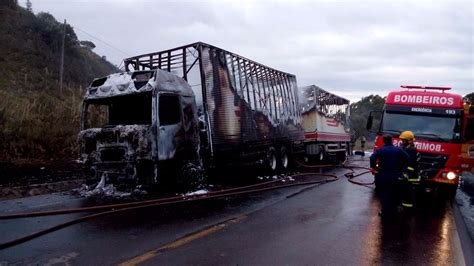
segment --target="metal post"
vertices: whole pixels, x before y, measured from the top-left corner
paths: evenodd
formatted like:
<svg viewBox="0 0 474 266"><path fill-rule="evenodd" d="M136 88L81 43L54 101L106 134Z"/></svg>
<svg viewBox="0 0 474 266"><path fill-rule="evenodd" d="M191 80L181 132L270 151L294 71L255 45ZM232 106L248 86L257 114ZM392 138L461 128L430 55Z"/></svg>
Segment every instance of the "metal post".
<svg viewBox="0 0 474 266"><path fill-rule="evenodd" d="M64 54L65 42L66 24L66 20L64 20L64 23L62 41L61 54L59 76L59 92L61 98L62 96L63 76L64 68Z"/></svg>
<svg viewBox="0 0 474 266"><path fill-rule="evenodd" d="M187 81L188 81L187 78L187 65L186 58L187 60L186 48L183 48L182 51L182 62L183 66L182 67L183 75L183 79Z"/></svg>
<svg viewBox="0 0 474 266"><path fill-rule="evenodd" d="M199 60L199 64L201 79L201 86L203 98L203 105L205 117L207 125L208 140L208 144L210 149L211 156L215 155L214 154L213 145L213 139L210 120L209 116L209 112L207 104L208 99L207 98L206 76L205 76L203 60L203 52L202 45L197 45L199 46L195 47L198 51Z"/></svg>

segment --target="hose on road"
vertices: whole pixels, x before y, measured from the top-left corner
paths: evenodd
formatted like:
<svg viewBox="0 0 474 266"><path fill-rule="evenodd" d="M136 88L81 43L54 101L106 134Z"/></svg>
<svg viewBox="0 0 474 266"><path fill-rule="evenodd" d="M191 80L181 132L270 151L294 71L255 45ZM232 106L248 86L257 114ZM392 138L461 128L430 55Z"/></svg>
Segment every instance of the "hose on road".
<svg viewBox="0 0 474 266"><path fill-rule="evenodd" d="M275 185L274 184L289 178L287 177L278 179L258 184L223 190L208 193L203 195L190 196L182 196L144 201L129 203L106 205L91 207L80 208L51 211L13 214L0 216L0 219L4 219L25 218L42 216L74 213L104 210L109 210L94 214L88 215L62 223L28 235L6 242L0 244L0 250L8 248L28 241L49 233L59 230L63 228L89 220L126 211L131 211L145 208L163 206L187 202L192 202L209 199L214 199L222 197L227 197L260 192L296 186L300 186L331 182L338 180L337 175L316 173L305 173L290 176L290 178L296 178L305 175L315 175L327 178L323 180L308 181ZM267 187L259 188L264 185L272 185Z"/></svg>
<svg viewBox="0 0 474 266"><path fill-rule="evenodd" d="M290 176L256 184L234 188L215 191L200 195L188 196L180 196L143 201L126 203L77 208L48 211L0 215L0 220L56 215L68 214L84 212L103 211L98 213L88 215L62 223L10 241L6 242L0 244L0 250L5 249L23 243L41 236L81 222L122 212L181 203L235 196L260 192L289 187L311 185L332 182L339 179L338 175L312 172L305 172L296 174ZM375 182L366 183L353 180L356 177L366 174L371 171L364 171L356 174L354 169L370 169L366 167L347 165L345 161L342 165L306 165L299 163L302 167L313 169L317 168L321 169L327 167L342 167L351 171L344 174L351 183L364 186L370 186ZM326 179L282 184L277 184L278 182L295 181L294 178L299 178L304 176L315 176L324 177Z"/></svg>
<svg viewBox="0 0 474 266"><path fill-rule="evenodd" d="M364 182L353 180L357 177L364 175L368 173L371 173L370 168L358 166L354 166L350 165L351 166L344 166L344 168L350 170L350 172L344 174L348 181L354 184L367 187L371 187L371 185L375 184L375 180L374 180L370 182ZM354 169L364 169L367 171L361 171L363 172L356 173Z"/></svg>

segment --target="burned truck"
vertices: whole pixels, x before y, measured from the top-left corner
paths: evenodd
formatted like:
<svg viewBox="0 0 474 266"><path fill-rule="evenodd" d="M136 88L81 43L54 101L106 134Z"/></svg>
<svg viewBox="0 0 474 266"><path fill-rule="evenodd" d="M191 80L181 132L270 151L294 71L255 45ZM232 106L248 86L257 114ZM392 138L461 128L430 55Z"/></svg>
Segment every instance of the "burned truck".
<svg viewBox="0 0 474 266"><path fill-rule="evenodd" d="M207 170L225 166L256 165L271 172L288 169L290 162L290 157L304 151L302 119L296 90L297 86L295 76L271 68L214 46L200 42L168 50L124 59L126 71L95 79L87 89L82 110L80 141L80 160L90 171L88 176L97 179L105 174L107 179L120 182L129 181L150 184L159 183L164 174L180 168L181 174L201 168ZM196 182L182 177L187 182Z"/></svg>
<svg viewBox="0 0 474 266"><path fill-rule="evenodd" d="M305 152L307 157L320 161L330 160L331 161L341 162L345 160L350 152L350 103L347 99L329 92L314 85L299 88L299 92L301 108L303 120L303 126L305 134Z"/></svg>

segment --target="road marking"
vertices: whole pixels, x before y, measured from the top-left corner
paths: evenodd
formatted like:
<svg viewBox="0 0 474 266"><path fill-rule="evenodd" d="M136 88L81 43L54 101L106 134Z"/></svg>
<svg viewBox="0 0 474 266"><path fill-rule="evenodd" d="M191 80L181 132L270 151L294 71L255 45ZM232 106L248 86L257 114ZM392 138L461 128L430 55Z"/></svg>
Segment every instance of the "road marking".
<svg viewBox="0 0 474 266"><path fill-rule="evenodd" d="M208 236L212 234L220 231L226 227L232 224L237 224L248 217L244 215L232 219L220 224L215 225L200 231L193 233L175 241L171 243L165 245L156 249L154 249L143 254L135 257L127 261L123 262L118 265L122 266L134 266L149 260L155 257L164 251L178 248L187 244L195 240Z"/></svg>

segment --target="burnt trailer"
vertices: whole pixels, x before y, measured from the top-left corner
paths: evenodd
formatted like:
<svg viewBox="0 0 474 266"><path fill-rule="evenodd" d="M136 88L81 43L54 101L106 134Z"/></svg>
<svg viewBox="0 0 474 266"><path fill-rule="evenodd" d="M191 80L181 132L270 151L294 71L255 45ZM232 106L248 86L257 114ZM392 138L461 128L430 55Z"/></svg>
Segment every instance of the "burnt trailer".
<svg viewBox="0 0 474 266"><path fill-rule="evenodd" d="M132 57L124 60L126 72L113 74L93 81L87 90L82 111L82 129L79 136L81 151L80 160L91 169L90 175L98 178L105 172L110 179L139 180L144 183L157 183L164 169L188 165L212 168L221 166L259 164L271 171L288 168L291 156L304 151L302 119L297 93L296 76L276 70L214 46L199 42L169 50Z"/></svg>
<svg viewBox="0 0 474 266"><path fill-rule="evenodd" d="M350 135L350 101L342 97L329 92L314 85L299 88L299 96L303 120L303 126L305 133L305 154L309 157L321 161L328 159L335 161L344 161L351 152L350 147L351 136Z"/></svg>

